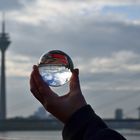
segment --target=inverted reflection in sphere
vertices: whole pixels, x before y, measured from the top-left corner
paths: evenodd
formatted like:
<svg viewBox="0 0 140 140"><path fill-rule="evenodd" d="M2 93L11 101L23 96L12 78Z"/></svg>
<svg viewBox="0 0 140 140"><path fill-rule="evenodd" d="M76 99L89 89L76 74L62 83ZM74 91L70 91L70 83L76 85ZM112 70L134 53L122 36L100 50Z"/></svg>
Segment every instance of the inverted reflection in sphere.
<svg viewBox="0 0 140 140"><path fill-rule="evenodd" d="M73 63L70 57L65 53L59 50L53 50L51 51L46 53L41 56L39 60L39 64L38 65L40 74L45 82L50 86L57 87L65 84L66 83L70 80L72 74L71 70L72 70L74 66L73 67Z"/></svg>

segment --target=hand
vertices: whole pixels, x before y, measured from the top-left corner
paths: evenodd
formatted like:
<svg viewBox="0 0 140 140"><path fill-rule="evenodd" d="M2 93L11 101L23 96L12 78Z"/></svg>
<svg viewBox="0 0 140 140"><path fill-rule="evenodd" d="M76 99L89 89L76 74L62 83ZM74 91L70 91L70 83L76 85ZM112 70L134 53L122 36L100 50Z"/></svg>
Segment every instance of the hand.
<svg viewBox="0 0 140 140"><path fill-rule="evenodd" d="M30 89L34 96L39 100L46 110L52 114L57 118L64 123L66 123L72 114L82 107L86 105L86 102L82 94L80 87L79 79L78 74L79 76L79 71L78 69L74 69L72 72L72 76L70 80L70 85L69 83L70 90L68 93L63 96L59 96L55 93L51 89L42 79L42 78L39 73L37 65L33 66L33 70L31 74L30 83Z"/></svg>

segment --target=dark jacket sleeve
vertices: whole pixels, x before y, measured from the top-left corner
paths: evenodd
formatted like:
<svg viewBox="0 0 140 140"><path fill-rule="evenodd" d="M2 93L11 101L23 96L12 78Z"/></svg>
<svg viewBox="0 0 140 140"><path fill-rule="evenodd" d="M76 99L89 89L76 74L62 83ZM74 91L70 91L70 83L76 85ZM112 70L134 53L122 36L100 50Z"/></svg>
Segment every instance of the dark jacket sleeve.
<svg viewBox="0 0 140 140"><path fill-rule="evenodd" d="M124 137L117 132L113 130L108 128L107 126L99 116L97 116L93 110L90 105L86 105L73 114L67 123L64 127L62 134L63 138L63 140L127 140Z"/></svg>

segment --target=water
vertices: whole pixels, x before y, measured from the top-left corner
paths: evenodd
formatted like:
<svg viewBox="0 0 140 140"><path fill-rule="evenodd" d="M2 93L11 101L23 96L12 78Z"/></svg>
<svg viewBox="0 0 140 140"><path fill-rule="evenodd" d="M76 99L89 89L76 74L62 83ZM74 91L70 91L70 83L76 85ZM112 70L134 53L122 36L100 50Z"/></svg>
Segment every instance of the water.
<svg viewBox="0 0 140 140"><path fill-rule="evenodd" d="M116 130L119 132L128 140L140 140L140 130L127 130L123 129L125 130Z"/></svg>
<svg viewBox="0 0 140 140"><path fill-rule="evenodd" d="M14 132L0 132L0 140L62 140L61 131L16 131ZM140 129L139 131L129 130L122 130L124 131L119 131L123 136L127 138L127 140L140 140Z"/></svg>
<svg viewBox="0 0 140 140"><path fill-rule="evenodd" d="M60 131L16 131L12 132L0 132L0 140L62 140L61 133Z"/></svg>

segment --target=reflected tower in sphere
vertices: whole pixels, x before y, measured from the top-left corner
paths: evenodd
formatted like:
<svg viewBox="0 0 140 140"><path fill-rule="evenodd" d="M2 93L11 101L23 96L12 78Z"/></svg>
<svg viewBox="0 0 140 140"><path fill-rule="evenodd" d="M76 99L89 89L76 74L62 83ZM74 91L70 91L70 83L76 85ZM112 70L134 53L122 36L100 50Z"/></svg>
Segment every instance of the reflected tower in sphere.
<svg viewBox="0 0 140 140"><path fill-rule="evenodd" d="M1 79L0 83L1 81L0 86L1 84L0 91L0 118L1 120L5 120L6 118L6 86L5 71L5 53L7 49L10 44L10 39L8 33L5 32L5 17L3 12L2 19L2 32L0 34L0 42L1 58L1 77L0 81Z"/></svg>

